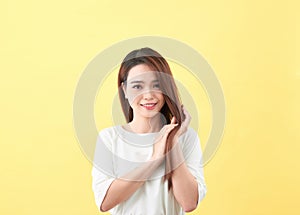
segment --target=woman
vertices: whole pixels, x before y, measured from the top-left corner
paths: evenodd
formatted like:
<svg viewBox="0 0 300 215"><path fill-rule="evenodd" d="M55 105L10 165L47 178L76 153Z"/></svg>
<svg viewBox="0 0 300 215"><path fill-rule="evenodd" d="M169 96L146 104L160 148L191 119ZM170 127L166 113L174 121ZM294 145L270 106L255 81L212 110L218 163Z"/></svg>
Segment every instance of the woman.
<svg viewBox="0 0 300 215"><path fill-rule="evenodd" d="M126 56L121 65L118 76L119 97L127 124L107 128L99 132L95 151L94 164L92 171L93 181L93 189L97 206L102 211L110 211L112 215L129 214L147 214L152 215L166 214L175 215L193 211L206 194L206 189L201 162L201 151L198 135L189 125L191 118L189 114L181 104L173 77L167 61L157 52L149 48L142 48L131 52Z"/></svg>

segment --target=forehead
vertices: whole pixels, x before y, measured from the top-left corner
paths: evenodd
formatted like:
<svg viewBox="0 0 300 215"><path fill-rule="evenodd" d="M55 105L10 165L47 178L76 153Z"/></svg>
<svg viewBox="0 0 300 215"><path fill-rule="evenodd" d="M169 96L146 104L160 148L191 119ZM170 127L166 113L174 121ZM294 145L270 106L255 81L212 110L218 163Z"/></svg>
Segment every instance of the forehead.
<svg viewBox="0 0 300 215"><path fill-rule="evenodd" d="M142 64L135 66L130 69L128 75L127 80L151 80L156 79L156 72L148 66L145 64Z"/></svg>

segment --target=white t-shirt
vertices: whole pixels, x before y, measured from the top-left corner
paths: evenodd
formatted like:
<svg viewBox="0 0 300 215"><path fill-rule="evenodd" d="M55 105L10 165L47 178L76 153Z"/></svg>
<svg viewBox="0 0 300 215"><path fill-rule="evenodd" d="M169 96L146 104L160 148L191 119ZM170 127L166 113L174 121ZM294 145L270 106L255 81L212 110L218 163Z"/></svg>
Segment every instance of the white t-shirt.
<svg viewBox="0 0 300 215"><path fill-rule="evenodd" d="M119 178L123 176L151 158L153 150L153 140L158 133L153 133L139 134L127 131L121 126L114 126L100 131L97 140L94 157L94 164L92 170L92 186L96 204L99 210L108 189L115 178ZM130 198L114 207L109 211L113 215L180 215L186 214L173 195L172 189L168 192L168 182L163 180L163 176L165 172L165 166L161 165L152 175L153 176L142 185ZM180 136L178 143L180 144L185 160L186 165L197 182L198 186L198 204L204 197L206 193L206 187L203 174L202 161L202 153L198 136L192 128L188 128L187 132Z"/></svg>

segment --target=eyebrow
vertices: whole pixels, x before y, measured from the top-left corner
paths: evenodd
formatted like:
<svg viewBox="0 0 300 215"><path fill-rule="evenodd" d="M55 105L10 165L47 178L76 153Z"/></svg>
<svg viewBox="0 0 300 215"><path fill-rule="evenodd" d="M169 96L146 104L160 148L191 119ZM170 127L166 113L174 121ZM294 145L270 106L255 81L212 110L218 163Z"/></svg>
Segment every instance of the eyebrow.
<svg viewBox="0 0 300 215"><path fill-rule="evenodd" d="M131 81L130 84L139 83L144 83L144 81L134 80L135 81ZM160 81L157 80L153 80L152 83L156 83Z"/></svg>

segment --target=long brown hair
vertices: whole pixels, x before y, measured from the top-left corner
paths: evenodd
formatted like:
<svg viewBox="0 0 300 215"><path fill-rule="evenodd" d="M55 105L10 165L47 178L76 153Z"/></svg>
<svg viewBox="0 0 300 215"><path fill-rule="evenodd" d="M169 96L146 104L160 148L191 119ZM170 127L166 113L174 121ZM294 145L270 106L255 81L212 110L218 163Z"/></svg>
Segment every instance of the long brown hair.
<svg viewBox="0 0 300 215"><path fill-rule="evenodd" d="M160 89L162 90L165 101L165 103L159 112L164 116L163 124L170 124L172 117L175 116L176 120L177 126L172 130L168 136L166 144L165 153L169 152L171 149L174 136L178 130L184 118L181 107L181 103L177 88L171 71L169 66L167 62L158 52L147 47L132 51L126 56L121 64L119 71L118 78L118 82L119 98L121 103L122 109L126 119L127 123L131 122L133 119L133 111L128 101L125 97L125 95L122 89L122 83L126 83L129 71L133 67L141 64L145 64L149 67L154 71L157 71L157 75L159 80L160 85ZM164 177L165 180L168 180L168 188L170 189L172 187L172 183L171 176L172 178L171 163L170 158L167 157L166 163L166 167L167 173Z"/></svg>

